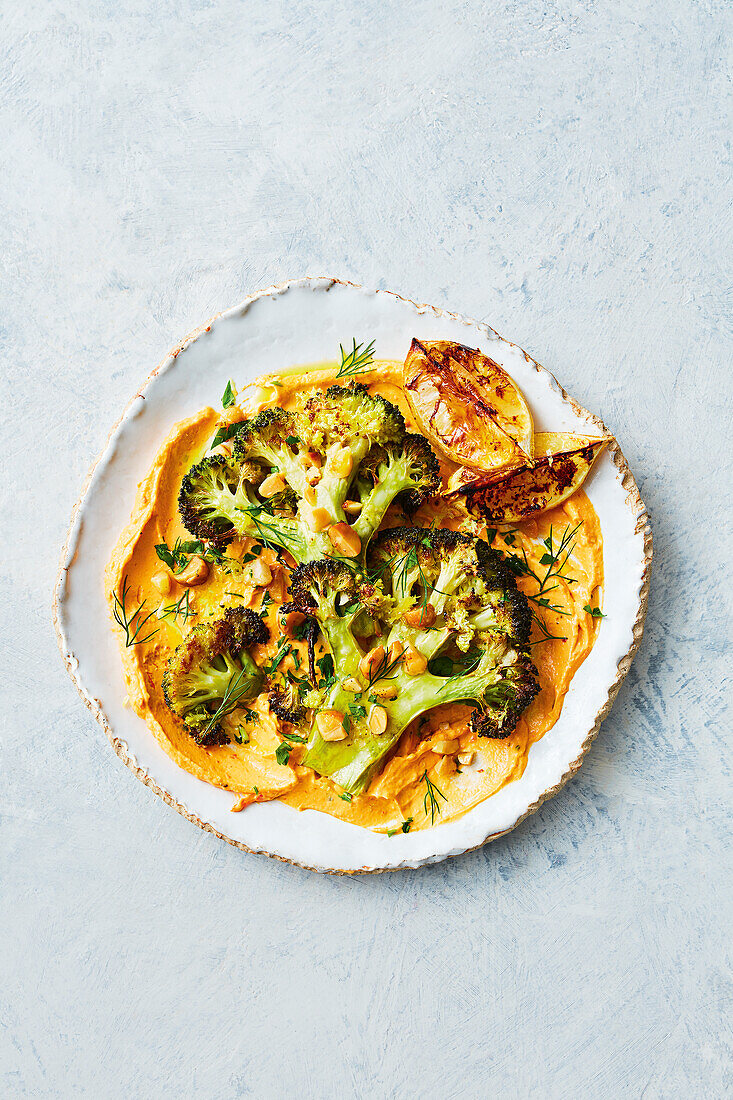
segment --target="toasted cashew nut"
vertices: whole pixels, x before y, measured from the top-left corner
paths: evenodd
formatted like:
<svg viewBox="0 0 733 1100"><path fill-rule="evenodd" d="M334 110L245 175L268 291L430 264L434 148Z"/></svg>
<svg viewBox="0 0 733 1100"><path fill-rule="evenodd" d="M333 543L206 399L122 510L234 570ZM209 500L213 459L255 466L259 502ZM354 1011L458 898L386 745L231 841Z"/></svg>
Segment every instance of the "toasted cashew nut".
<svg viewBox="0 0 733 1100"><path fill-rule="evenodd" d="M414 628L426 629L434 625L437 615L431 603L427 603L424 605L414 607L403 613L402 618L407 626Z"/></svg>
<svg viewBox="0 0 733 1100"><path fill-rule="evenodd" d="M386 730L388 722L388 716L387 711L382 707L377 705L372 707L369 717L369 728L374 735L382 735Z"/></svg>
<svg viewBox="0 0 733 1100"><path fill-rule="evenodd" d="M347 735L343 725L344 715L339 711L334 709L322 711L316 715L316 722L320 735L324 741L339 741L345 739Z"/></svg>
<svg viewBox="0 0 733 1100"><path fill-rule="evenodd" d="M179 584L187 587L191 587L199 585L205 582L209 575L209 566L205 560L200 556L196 555L191 558L186 567L182 572L176 575L176 579Z"/></svg>

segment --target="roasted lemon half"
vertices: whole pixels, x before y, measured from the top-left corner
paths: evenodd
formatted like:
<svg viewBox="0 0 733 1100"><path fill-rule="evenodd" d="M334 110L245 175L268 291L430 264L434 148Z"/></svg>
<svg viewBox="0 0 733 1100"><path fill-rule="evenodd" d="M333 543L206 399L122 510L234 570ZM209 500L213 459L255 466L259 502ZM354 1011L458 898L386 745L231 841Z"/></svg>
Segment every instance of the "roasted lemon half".
<svg viewBox="0 0 733 1100"><path fill-rule="evenodd" d="M533 427L531 413L520 390L501 366L479 351L451 341L426 342L413 339L403 370L403 387L418 427L434 446L450 461L478 472L484 481L504 476L512 470L533 465Z"/></svg>

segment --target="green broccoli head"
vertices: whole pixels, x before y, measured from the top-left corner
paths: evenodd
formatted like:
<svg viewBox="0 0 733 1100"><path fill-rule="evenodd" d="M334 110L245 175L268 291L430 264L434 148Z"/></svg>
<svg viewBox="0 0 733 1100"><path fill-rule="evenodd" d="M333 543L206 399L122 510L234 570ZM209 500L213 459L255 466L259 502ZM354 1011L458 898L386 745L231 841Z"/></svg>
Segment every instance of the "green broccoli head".
<svg viewBox="0 0 733 1100"><path fill-rule="evenodd" d="M350 448L356 459L360 459L374 446L400 443L406 433L405 420L397 407L379 395L371 395L363 384L352 381L346 386L334 385L308 399L297 417L298 433L306 449L326 454L335 444Z"/></svg>
<svg viewBox="0 0 733 1100"><path fill-rule="evenodd" d="M182 720L186 730L197 744L221 744L228 740L220 719L245 701L258 695L264 683L264 676L247 651L252 646L266 642L269 635L268 629L256 613L247 608L238 607L225 610L224 617L194 626L168 660L162 683L165 701L173 713Z"/></svg>
<svg viewBox="0 0 733 1100"><path fill-rule="evenodd" d="M268 701L270 711L283 722L295 726L305 718L305 708L298 690L298 685L286 678L281 685L269 692Z"/></svg>
<svg viewBox="0 0 733 1100"><path fill-rule="evenodd" d="M381 760L415 718L439 705L457 702L474 703L471 726L481 736L506 738L538 690L536 670L527 653L530 618L526 600L499 555L478 538L450 531L401 528L382 533L369 554L370 576L363 580L336 563L317 563L308 567L311 583L302 588L299 578L293 588L295 601L315 615L333 653L336 681L327 691L318 709L344 713L349 735L336 742L323 740L315 723L310 731L304 764L333 779L352 794L365 790ZM376 661L367 660L352 629L359 609L368 606L382 632L368 644ZM375 705L386 713L386 728L378 734L369 718ZM423 671L415 673L415 655L423 662ZM352 722L355 697L360 718ZM374 590L381 592L377 606Z"/></svg>
<svg viewBox="0 0 733 1100"><path fill-rule="evenodd" d="M211 456L194 466L183 480L178 505L184 525L194 535L224 543L236 537L250 536L290 552L299 563L331 556L338 545L328 534L333 525L349 526L359 539L352 539L355 556L363 562L367 546L393 500L399 498L406 510L413 509L441 487L438 463L426 439L406 433L402 413L382 397L370 395L364 385L355 382L345 387L333 386L312 396L300 410L267 409L238 426L231 457Z"/></svg>
<svg viewBox="0 0 733 1100"><path fill-rule="evenodd" d="M513 731L520 716L539 692L536 669L526 652L509 650L500 668L500 677L487 687L469 721L470 728L481 737L504 739Z"/></svg>
<svg viewBox="0 0 733 1100"><path fill-rule="evenodd" d="M235 458L241 463L258 462L269 469L293 462L297 454L296 433L296 419L294 414L278 407L263 410L252 418L242 422L235 435L233 449Z"/></svg>
<svg viewBox="0 0 733 1100"><path fill-rule="evenodd" d="M359 468L359 480L356 487L362 503L362 511L356 525L357 529L367 521L372 526L378 511L382 517L391 502L396 499L406 513L413 513L425 501L439 492L441 485L441 476L438 461L425 437L413 434L405 434L401 440L394 444L376 445L369 451Z"/></svg>
<svg viewBox="0 0 733 1100"><path fill-rule="evenodd" d="M316 618L320 625L326 625L332 621L343 618L345 609L353 601L357 594L357 590L354 572L343 562L333 559L326 559L302 564L291 573L289 590L292 596L293 605L299 610Z"/></svg>
<svg viewBox="0 0 733 1100"><path fill-rule="evenodd" d="M499 553L482 540L467 534L444 529L393 528L380 534L370 547L369 562L371 574L382 576L386 590L391 592L400 607L406 600L418 608L429 607L436 617L442 616L446 625L455 632L458 647L466 651L476 631L499 631L522 645L528 643L531 625L531 613L525 596L517 590L516 580Z"/></svg>
<svg viewBox="0 0 733 1100"><path fill-rule="evenodd" d="M208 456L191 468L183 480L178 500L180 516L186 529L200 539L212 540L222 545L242 537L252 537L277 548L290 550L296 557L304 553L305 549L301 526L296 517L298 497L288 486L270 497L258 496L257 486L262 480L261 476L255 480L257 467L250 461L243 463L234 457Z"/></svg>

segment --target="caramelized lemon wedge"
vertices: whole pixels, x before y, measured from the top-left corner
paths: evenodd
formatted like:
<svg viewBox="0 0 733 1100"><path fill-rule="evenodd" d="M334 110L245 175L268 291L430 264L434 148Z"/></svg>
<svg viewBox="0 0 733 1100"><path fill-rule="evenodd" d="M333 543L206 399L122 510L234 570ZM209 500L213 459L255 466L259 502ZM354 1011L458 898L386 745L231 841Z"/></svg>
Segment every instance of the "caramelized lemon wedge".
<svg viewBox="0 0 733 1100"><path fill-rule="evenodd" d="M534 438L535 465L512 472L499 480L491 481L474 476L472 481L464 481L461 487L449 491L447 495L463 494L468 510L488 522L501 523L514 523L559 505L581 486L608 441L604 438L575 435L568 433L537 433ZM472 471L462 471L464 475Z"/></svg>
<svg viewBox="0 0 733 1100"><path fill-rule="evenodd" d="M426 342L413 339L403 370L403 388L419 429L443 456L457 464L471 468L474 478L479 475L484 481L503 476L512 470L532 465L533 426L530 411L519 388L500 366L480 351L449 341Z"/></svg>

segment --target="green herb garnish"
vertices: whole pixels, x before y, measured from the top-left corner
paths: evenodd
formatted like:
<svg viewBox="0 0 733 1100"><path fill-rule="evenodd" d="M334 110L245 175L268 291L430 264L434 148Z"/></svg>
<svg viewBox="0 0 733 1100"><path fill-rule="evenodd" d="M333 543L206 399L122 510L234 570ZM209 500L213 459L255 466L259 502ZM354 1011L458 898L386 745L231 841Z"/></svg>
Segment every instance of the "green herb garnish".
<svg viewBox="0 0 733 1100"><path fill-rule="evenodd" d="M234 405L236 399L232 380L230 379L227 383L226 387L222 396L221 402L224 409L227 409Z"/></svg>
<svg viewBox="0 0 733 1100"><path fill-rule="evenodd" d="M203 743L208 734L218 723L224 717L237 708L239 701L249 690L251 686L251 681L243 667L236 673L230 679L221 702L200 736ZM241 682L244 676L244 683Z"/></svg>
<svg viewBox="0 0 733 1100"><path fill-rule="evenodd" d="M157 632L157 627L143 637L139 637L149 620L155 615L155 611L151 611L146 616L140 617L147 600L142 602L134 612L130 612L127 606L127 601L129 593L129 583L126 575L123 580L121 600L114 592L113 617L125 633L125 646L129 647L142 644L150 640Z"/></svg>
<svg viewBox="0 0 733 1100"><path fill-rule="evenodd" d="M179 615L185 625L189 616L195 616L197 613L190 608L190 589L187 588L179 600L172 604L165 606L162 611L158 613L158 619L170 618L174 619Z"/></svg>
<svg viewBox="0 0 733 1100"><path fill-rule="evenodd" d="M431 826L434 822L436 813L440 816L441 808L437 797L447 801L446 797L430 779L426 769L423 774L422 779L426 785L426 792L423 803L425 816L427 816L429 809L431 818Z"/></svg>
<svg viewBox="0 0 733 1100"><path fill-rule="evenodd" d="M336 378L351 377L363 373L368 366L374 361L374 340L366 347L362 344L357 344L354 338L352 350L347 353L340 344L341 361Z"/></svg>
<svg viewBox="0 0 733 1100"><path fill-rule="evenodd" d="M240 421L220 426L217 430L210 444L210 449L213 450L222 443L227 441L235 435L244 422Z"/></svg>
<svg viewBox="0 0 733 1100"><path fill-rule="evenodd" d="M550 600L549 595L560 587L558 578L570 585L577 583L577 579L569 576L564 572L569 558L574 550L576 535L582 525L582 520L575 526L568 525L560 538L559 544L555 548L553 528L551 525L548 537L542 541L545 551L540 559L540 564L547 567L544 575L540 576L530 567L524 547L520 554L507 554L505 560L515 575L532 578L538 585L537 592L527 595L527 599L538 607L566 617L568 612ZM555 640L565 640L564 636L552 634L541 616L533 611L532 616L542 635L540 641ZM507 542L509 536L504 534L504 538Z"/></svg>

